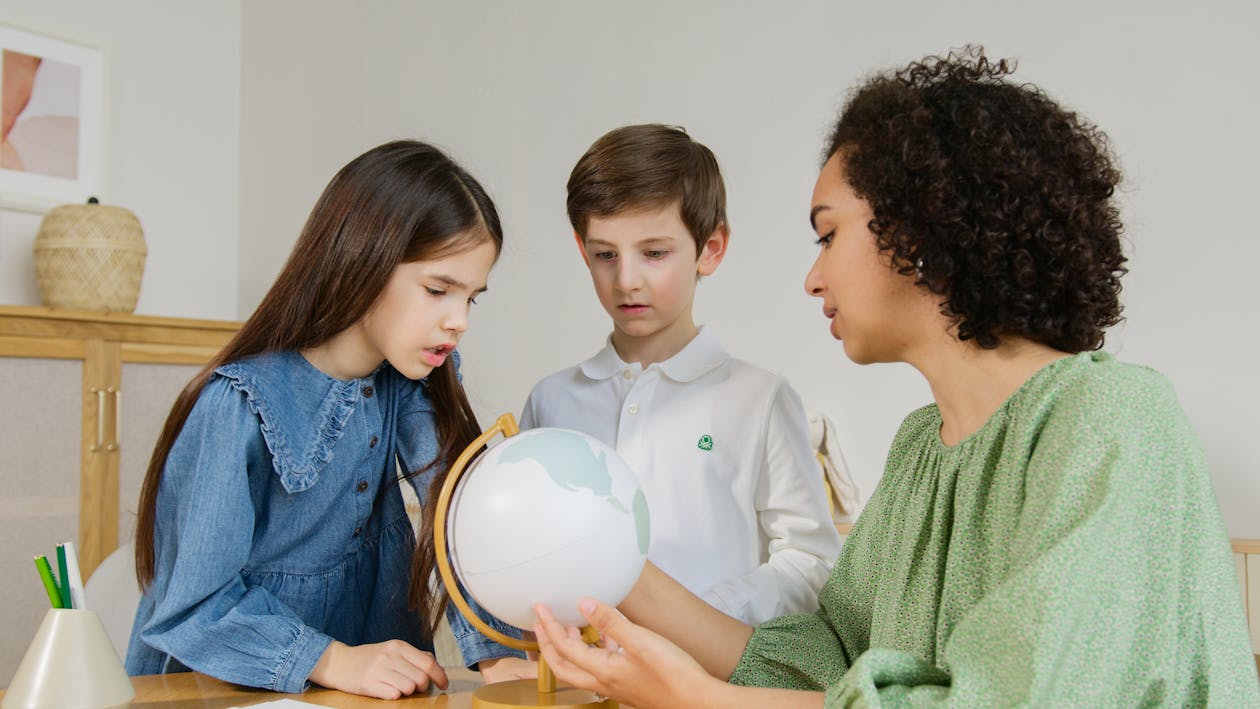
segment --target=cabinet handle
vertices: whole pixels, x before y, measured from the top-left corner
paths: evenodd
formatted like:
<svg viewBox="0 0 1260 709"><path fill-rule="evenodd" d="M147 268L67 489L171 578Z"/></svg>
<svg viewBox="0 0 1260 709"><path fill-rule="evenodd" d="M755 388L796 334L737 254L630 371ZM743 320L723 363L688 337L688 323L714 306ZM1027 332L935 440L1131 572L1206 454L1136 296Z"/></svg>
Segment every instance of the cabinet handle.
<svg viewBox="0 0 1260 709"><path fill-rule="evenodd" d="M106 391L111 394L113 403L110 429L112 432L112 442L106 445L106 451L113 451L119 450L120 424L120 398L121 390L110 387Z"/></svg>
<svg viewBox="0 0 1260 709"><path fill-rule="evenodd" d="M93 386L90 391L96 395L97 400L96 433L96 442L88 448L92 452L99 451L104 445L104 434L105 400L106 394L104 390Z"/></svg>
<svg viewBox="0 0 1260 709"><path fill-rule="evenodd" d="M118 439L119 435L119 407L120 389L109 387L105 389L91 387L90 392L95 394L97 399L96 442L89 447L89 451L96 452L101 450L114 451L119 449ZM112 395L113 403L111 421L111 428L113 432L113 440L109 444L105 444L105 433L107 417L106 401L107 395Z"/></svg>

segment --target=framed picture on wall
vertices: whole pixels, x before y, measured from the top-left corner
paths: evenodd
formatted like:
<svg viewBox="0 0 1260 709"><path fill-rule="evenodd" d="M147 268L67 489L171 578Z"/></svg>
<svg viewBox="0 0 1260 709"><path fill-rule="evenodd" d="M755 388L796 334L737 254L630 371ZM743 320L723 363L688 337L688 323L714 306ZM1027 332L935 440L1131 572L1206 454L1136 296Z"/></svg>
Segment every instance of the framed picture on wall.
<svg viewBox="0 0 1260 709"><path fill-rule="evenodd" d="M59 204L84 202L89 196L103 197L103 144L104 135L103 54L102 50L0 24L0 111L3 117L0 136L0 207L41 212Z"/></svg>

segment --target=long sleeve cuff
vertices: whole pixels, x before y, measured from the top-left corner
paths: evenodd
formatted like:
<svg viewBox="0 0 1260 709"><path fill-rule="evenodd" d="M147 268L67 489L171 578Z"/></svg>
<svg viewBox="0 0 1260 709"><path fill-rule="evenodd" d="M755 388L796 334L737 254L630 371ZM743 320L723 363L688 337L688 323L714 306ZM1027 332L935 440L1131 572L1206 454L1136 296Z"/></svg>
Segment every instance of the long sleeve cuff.
<svg viewBox="0 0 1260 709"><path fill-rule="evenodd" d="M750 638L739 661L728 680L732 685L774 687L812 691L820 691L841 678L849 665L848 659L834 632L820 613L783 616L758 626ZM802 652L802 644L808 644L810 652Z"/></svg>
<svg viewBox="0 0 1260 709"><path fill-rule="evenodd" d="M302 693L309 684L309 677L315 665L331 643L332 638L307 626L302 626L293 643L276 668L271 689L275 691L287 693Z"/></svg>
<svg viewBox="0 0 1260 709"><path fill-rule="evenodd" d="M525 658L524 653L495 642L478 631L460 612L452 601L446 608L446 617L467 669L478 671L478 663L485 660L507 657ZM461 584L458 591L469 599L469 604L478 617L494 629L505 635L517 639L522 638L522 631L498 619L484 610L472 599L468 597Z"/></svg>

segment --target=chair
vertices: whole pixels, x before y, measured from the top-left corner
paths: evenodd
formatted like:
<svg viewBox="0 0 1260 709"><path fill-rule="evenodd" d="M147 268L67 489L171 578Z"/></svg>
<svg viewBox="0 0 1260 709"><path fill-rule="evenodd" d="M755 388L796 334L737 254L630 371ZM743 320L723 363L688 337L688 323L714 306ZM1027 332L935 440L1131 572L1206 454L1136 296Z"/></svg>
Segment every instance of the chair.
<svg viewBox="0 0 1260 709"><path fill-rule="evenodd" d="M141 596L135 574L133 545L128 543L121 546L105 558L85 584L85 599L88 608L97 612L114 647L121 658L125 658L134 619Z"/></svg>
<svg viewBox="0 0 1260 709"><path fill-rule="evenodd" d="M852 477L839 445L836 427L830 418L821 414L813 414L808 417L810 429L811 443L822 471L824 487L834 523L851 523L855 521L863 505L859 491Z"/></svg>

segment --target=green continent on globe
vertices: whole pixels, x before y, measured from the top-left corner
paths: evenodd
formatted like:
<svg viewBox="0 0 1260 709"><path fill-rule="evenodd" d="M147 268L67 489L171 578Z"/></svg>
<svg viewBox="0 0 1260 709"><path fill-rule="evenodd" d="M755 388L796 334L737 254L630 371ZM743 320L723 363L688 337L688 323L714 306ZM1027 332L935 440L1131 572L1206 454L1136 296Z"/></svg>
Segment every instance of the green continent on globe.
<svg viewBox="0 0 1260 709"><path fill-rule="evenodd" d="M638 546L641 553L647 555L650 541L650 517L645 495L640 487L636 492L633 499L633 508L636 527Z"/></svg>
<svg viewBox="0 0 1260 709"><path fill-rule="evenodd" d="M531 459L540 465L560 488L572 491L587 490L601 498L621 514L631 514L622 503L612 495L612 476L608 469L606 456L603 452L595 453L583 435L556 428L543 435L529 436L511 440L512 445L504 449L499 461L511 464ZM647 555L650 540L650 519L646 498L641 488L636 488L632 503L638 546L641 553Z"/></svg>
<svg viewBox="0 0 1260 709"><path fill-rule="evenodd" d="M626 511L623 505L612 496L612 480L603 451L596 455L584 438L578 435L561 430L556 430L540 436L529 436L516 441L504 451L501 461L511 463L526 460L533 460L541 466L556 484L565 489L575 491L585 489L606 500L622 512Z"/></svg>

